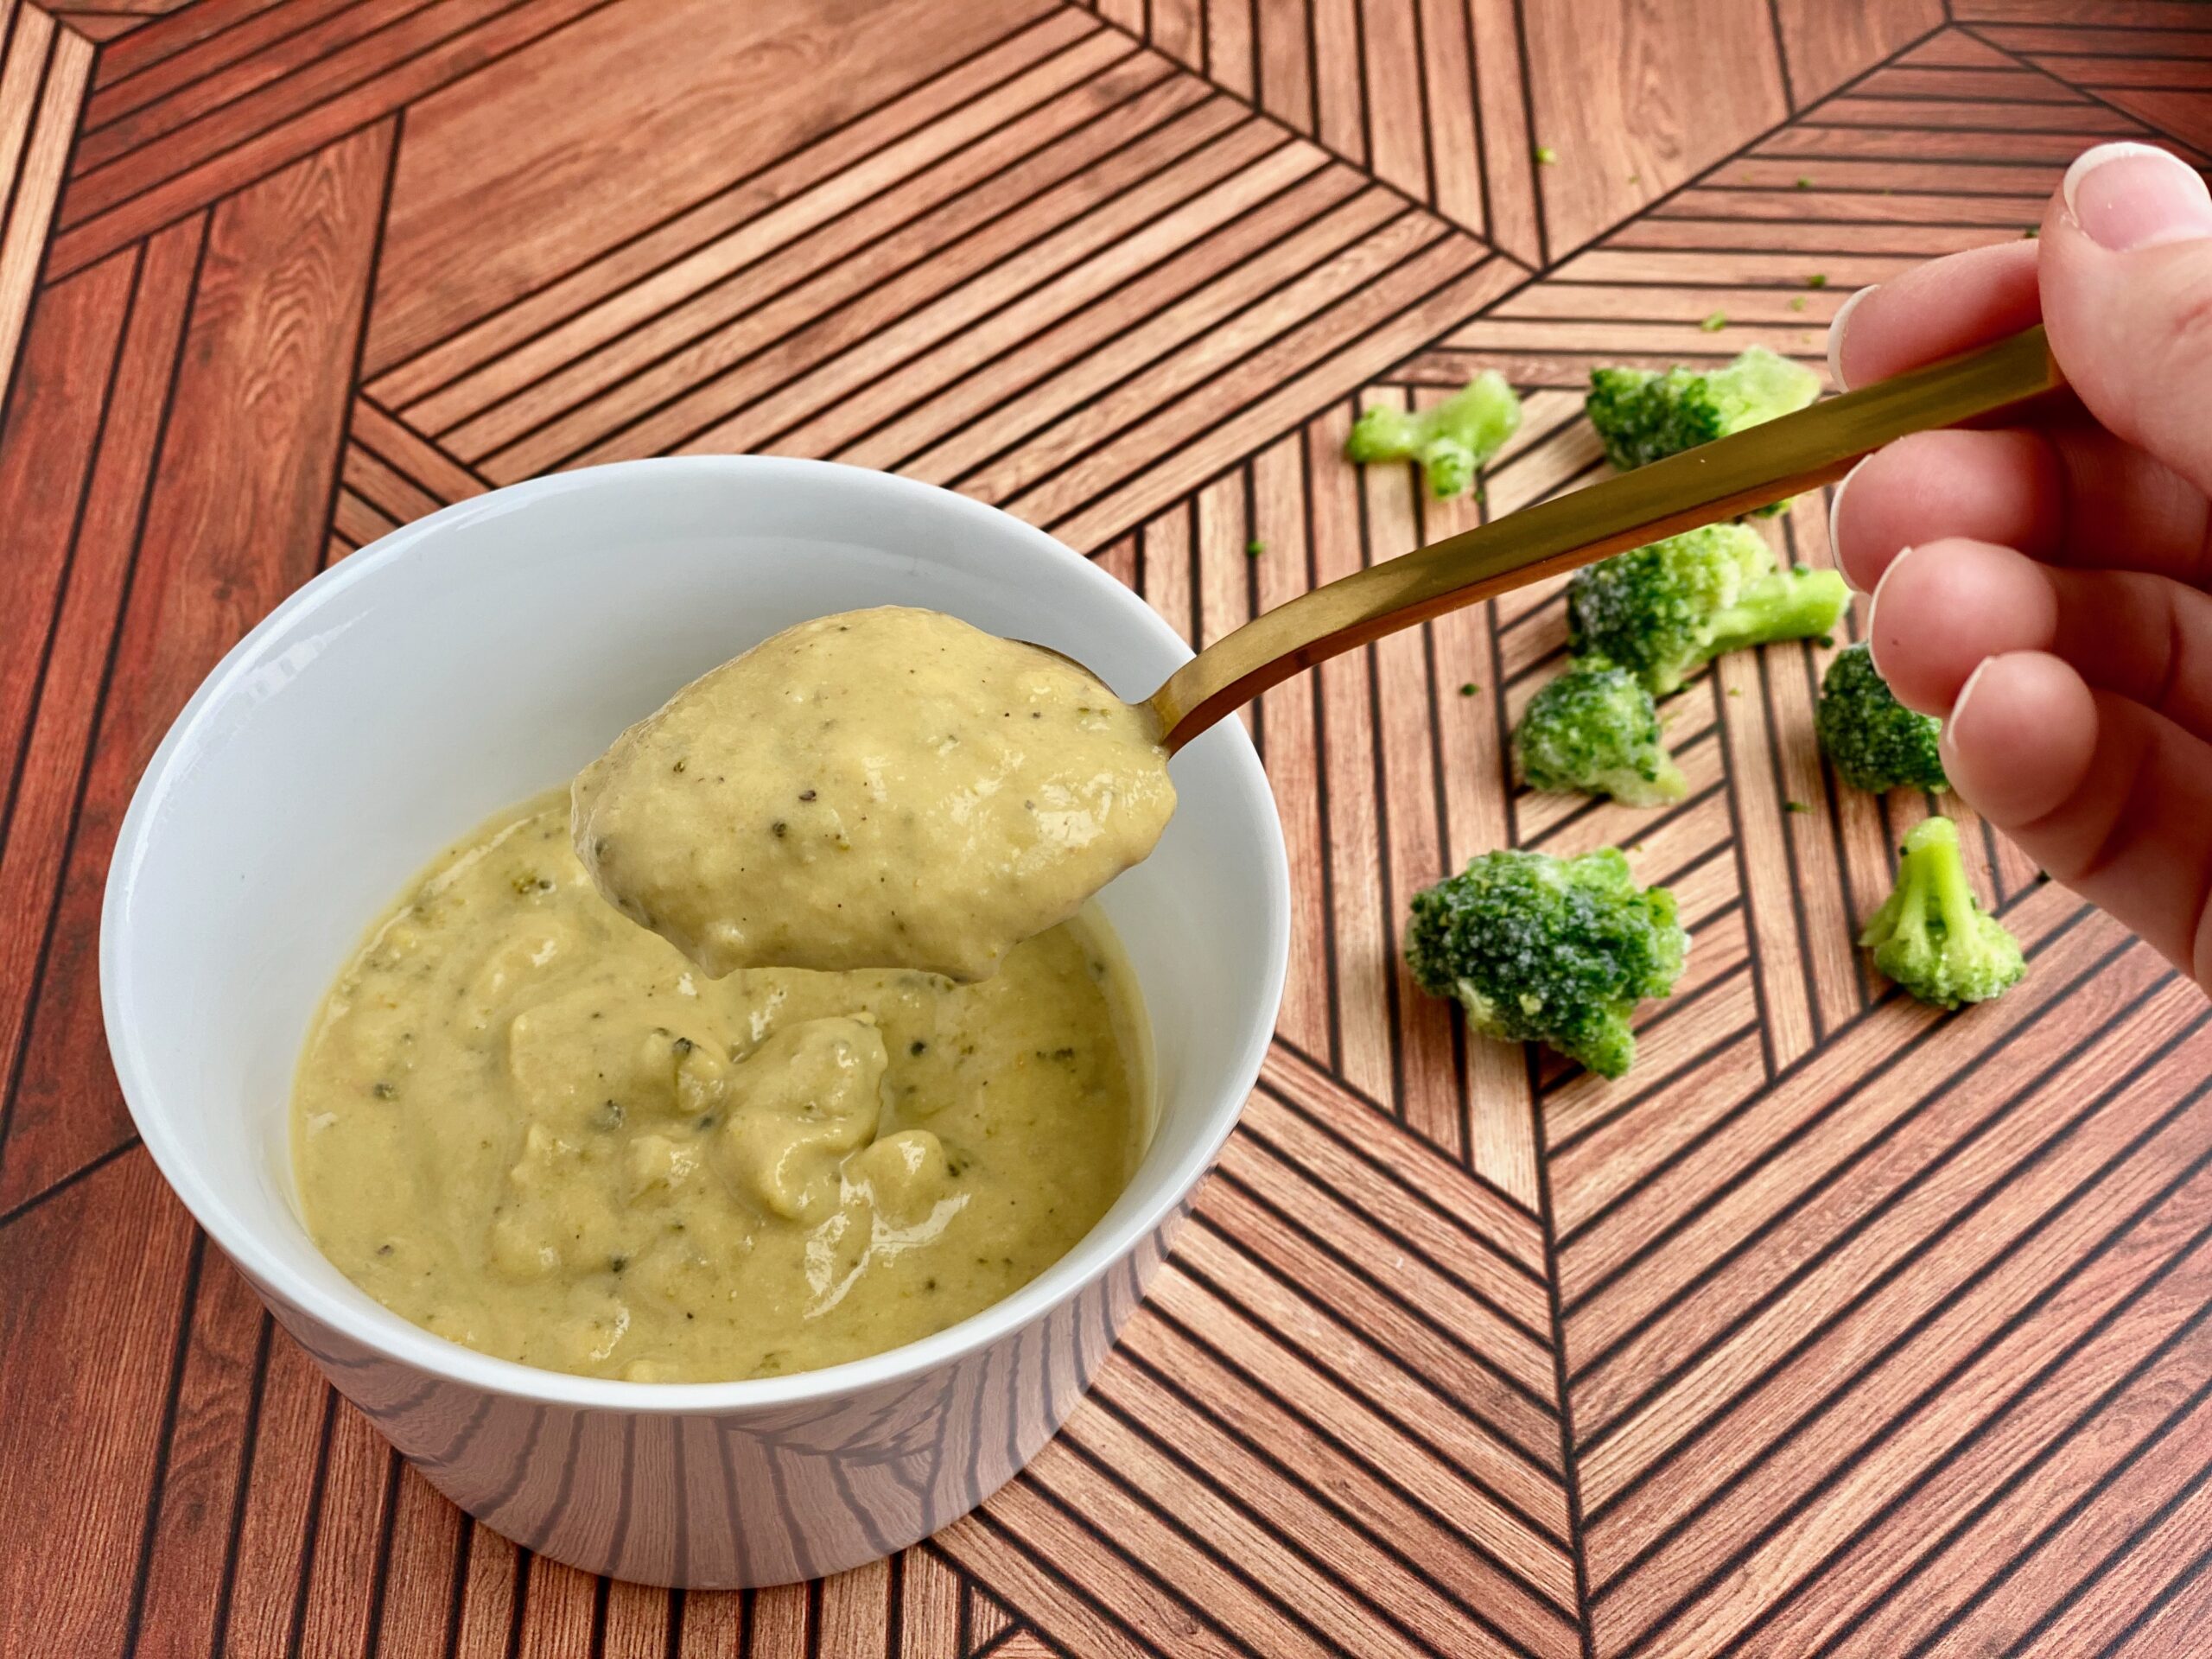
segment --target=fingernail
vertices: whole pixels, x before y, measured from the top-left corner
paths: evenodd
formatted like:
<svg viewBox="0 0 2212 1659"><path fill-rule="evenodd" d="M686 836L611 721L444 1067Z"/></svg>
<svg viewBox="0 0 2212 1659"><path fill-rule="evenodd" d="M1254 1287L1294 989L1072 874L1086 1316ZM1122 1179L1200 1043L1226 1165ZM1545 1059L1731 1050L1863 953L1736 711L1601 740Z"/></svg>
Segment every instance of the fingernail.
<svg viewBox="0 0 2212 1659"><path fill-rule="evenodd" d="M1864 458L1831 487L1828 509L1828 528L1831 558L1853 592L1862 592L1841 556L1839 530L1840 511L1846 488L1858 470L1866 463Z"/></svg>
<svg viewBox="0 0 2212 1659"><path fill-rule="evenodd" d="M1878 619L1882 595L1899 569L1915 550L1909 546L1900 550L1879 578L1869 601L1866 622L1866 635L1873 651L1877 667L1880 666Z"/></svg>
<svg viewBox="0 0 2212 1659"><path fill-rule="evenodd" d="M1841 368L1841 351L1847 320L1854 308L1880 285L1877 284L1859 289L1848 296L1832 318L1827 338L1827 354L1833 384L1838 391L1849 389Z"/></svg>
<svg viewBox="0 0 2212 1659"><path fill-rule="evenodd" d="M1953 753L1953 734L1982 677L1994 658L1986 657L1973 671L1961 688L1942 727L1939 740L1939 754L1948 763Z"/></svg>
<svg viewBox="0 0 2212 1659"><path fill-rule="evenodd" d="M2167 150L2136 142L2115 142L2095 146L2075 159L2063 177L2061 194L2069 215L2094 242L2110 251L2126 251L2177 241L2212 237L2212 193L2196 170Z"/></svg>

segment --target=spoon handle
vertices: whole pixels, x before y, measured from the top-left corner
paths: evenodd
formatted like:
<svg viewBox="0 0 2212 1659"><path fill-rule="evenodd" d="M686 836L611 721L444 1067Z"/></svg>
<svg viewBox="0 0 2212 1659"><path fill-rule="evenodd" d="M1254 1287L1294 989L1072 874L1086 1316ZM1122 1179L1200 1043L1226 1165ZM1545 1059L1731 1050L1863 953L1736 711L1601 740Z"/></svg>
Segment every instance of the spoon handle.
<svg viewBox="0 0 2212 1659"><path fill-rule="evenodd" d="M1840 477L1859 458L1904 434L1964 423L2063 386L2041 324L2001 342L1828 400L1529 508L1336 581L1266 613L1218 640L1175 671L1149 699L1171 752L1270 686L1324 659L1446 612L1682 531L1724 519Z"/></svg>

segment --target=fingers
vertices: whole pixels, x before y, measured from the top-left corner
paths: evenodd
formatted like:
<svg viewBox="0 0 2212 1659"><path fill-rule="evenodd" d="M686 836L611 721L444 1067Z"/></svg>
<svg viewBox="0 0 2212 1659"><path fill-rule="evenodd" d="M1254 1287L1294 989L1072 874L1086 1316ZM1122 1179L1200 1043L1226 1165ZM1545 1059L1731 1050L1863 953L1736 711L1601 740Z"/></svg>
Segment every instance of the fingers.
<svg viewBox="0 0 2212 1659"><path fill-rule="evenodd" d="M1919 265L1891 282L1854 294L1831 322L1830 367L1840 387L1859 387L2017 332L2035 323L2040 315L2035 243L2022 241L1964 251Z"/></svg>
<svg viewBox="0 0 2212 1659"><path fill-rule="evenodd" d="M1950 536L1996 543L2046 557L2056 550L2066 505L2063 467L2052 446L2038 434L2012 430L1981 432L1948 430L1916 434L1893 443L1860 463L1839 486L1831 510L1832 540L1839 566L1859 590L1872 593L1901 550Z"/></svg>
<svg viewBox="0 0 2212 1659"><path fill-rule="evenodd" d="M1939 431L1912 435L1866 459L1838 486L1830 524L1839 564L1856 587L1870 592L1900 549L1954 536L2011 546L2045 560L2082 568L2133 569L2202 586L2209 577L2207 499L2165 466L2098 427L2082 425L2051 430Z"/></svg>
<svg viewBox="0 0 2212 1659"><path fill-rule="evenodd" d="M1922 546L1891 563L1877 591L1867 627L1877 664L1901 701L1929 715L1947 715L1977 665L1992 657L2023 651L2055 653L2092 686L2142 705L2199 737L2212 741L2212 596L2167 579L2139 573L2055 569L2006 547L1950 538Z"/></svg>
<svg viewBox="0 0 2212 1659"><path fill-rule="evenodd" d="M2212 820L2212 746L2126 698L2092 689L2071 666L2053 655L2031 651L1992 657L1975 671L1953 712L1942 741L1946 768L1958 792L2052 875L2111 913L2202 983L2212 971L2212 939L2207 937L2206 899L2212 888L2212 847L2203 830Z"/></svg>
<svg viewBox="0 0 2212 1659"><path fill-rule="evenodd" d="M2052 346L2075 391L2091 412L2120 436L2153 454L2202 491L2212 491L2212 410L2203 389L2212 378L2212 193L2195 169L2167 151L2140 143L2107 143L2078 157L2046 213L2041 233L2041 298Z"/></svg>

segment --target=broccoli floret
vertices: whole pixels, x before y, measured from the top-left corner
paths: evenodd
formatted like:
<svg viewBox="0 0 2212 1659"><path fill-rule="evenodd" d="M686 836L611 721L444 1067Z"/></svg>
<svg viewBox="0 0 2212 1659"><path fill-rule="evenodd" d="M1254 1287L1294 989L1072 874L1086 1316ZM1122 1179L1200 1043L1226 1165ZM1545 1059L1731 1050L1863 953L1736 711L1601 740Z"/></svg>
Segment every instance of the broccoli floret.
<svg viewBox="0 0 2212 1659"><path fill-rule="evenodd" d="M1847 784L1864 791L1880 792L1902 785L1937 791L1948 786L1937 747L1942 722L1900 704L1876 668L1868 645L1860 642L1838 653L1824 677L1815 718L1819 743Z"/></svg>
<svg viewBox="0 0 2212 1659"><path fill-rule="evenodd" d="M1948 818L1932 816L1905 836L1894 893L1866 925L1859 941L1873 950L1876 967L1915 998L1949 1008L1999 996L2024 976L2026 964L2018 942L1999 922L1980 911L1965 874L1955 825Z"/></svg>
<svg viewBox="0 0 2212 1659"><path fill-rule="evenodd" d="M1461 872L1415 895L1405 950L1409 969L1424 990L1459 1001L1472 1028L1507 1041L1541 1041L1603 1076L1619 1077L1632 1065L1636 1044L1628 1018L1640 999L1669 995L1684 965L1690 941L1677 922L1675 899L1665 887L1638 888L1620 851L1605 848L1570 860L1522 850L1498 850L1477 857Z"/></svg>
<svg viewBox="0 0 2212 1659"><path fill-rule="evenodd" d="M1578 660L1534 695L1512 736L1513 753L1523 779L1533 788L1605 795L1629 805L1649 806L1681 799L1688 782L1663 744L1653 696L1633 674L1599 656Z"/></svg>
<svg viewBox="0 0 2212 1659"><path fill-rule="evenodd" d="M1412 414L1384 404L1368 409L1356 420L1345 444L1345 457L1355 463L1414 461L1421 464L1433 492L1440 499L1457 494L1467 488L1477 472L1516 430L1521 418L1520 401L1506 381L1496 371L1484 371L1458 394L1427 410Z"/></svg>
<svg viewBox="0 0 2212 1659"><path fill-rule="evenodd" d="M1703 373L1678 365L1662 373L1618 367L1593 369L1585 409L1603 441L1606 456L1618 469L1630 469L1804 407L1816 397L1820 384L1814 372L1764 348L1753 346L1721 370ZM1786 503L1777 502L1760 512L1778 512ZM1711 316L1700 327L1717 327Z"/></svg>
<svg viewBox="0 0 2212 1659"><path fill-rule="evenodd" d="M1635 672L1655 696L1671 693L1696 667L1723 652L1780 639L1823 636L1834 630L1849 600L1841 575L1832 570L1777 570L1772 550L1756 531L1733 524L1701 527L1612 557L1578 571L1567 588L1570 647L1575 655L1599 654Z"/></svg>

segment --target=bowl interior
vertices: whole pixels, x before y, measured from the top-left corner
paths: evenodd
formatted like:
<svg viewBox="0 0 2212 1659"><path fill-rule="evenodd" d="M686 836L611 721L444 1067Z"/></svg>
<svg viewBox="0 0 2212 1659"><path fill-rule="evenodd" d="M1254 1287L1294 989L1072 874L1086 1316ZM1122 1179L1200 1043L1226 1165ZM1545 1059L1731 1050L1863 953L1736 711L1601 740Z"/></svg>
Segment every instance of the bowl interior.
<svg viewBox="0 0 2212 1659"><path fill-rule="evenodd" d="M287 601L212 674L151 763L121 834L104 918L103 976L111 1045L130 1109L162 1170L212 1234L263 1287L389 1353L490 1385L574 1399L580 1382L467 1354L397 1319L353 1287L315 1251L298 1217L289 1150L289 1090L308 1018L361 931L435 849L507 804L559 782L684 682L791 622L885 601L931 607L1075 655L1126 696L1145 695L1189 652L1144 603L1083 558L1009 517L940 491L871 473L790 460L714 457L625 464L543 480L436 514L353 556ZM1141 983L1157 1051L1159 1126L1137 1179L1084 1244L1015 1300L1052 1301L1135 1240L1179 1198L1227 1132L1273 1023L1287 948L1283 846L1263 775L1243 728L1230 721L1176 758L1179 810L1154 855L1102 895Z"/></svg>

